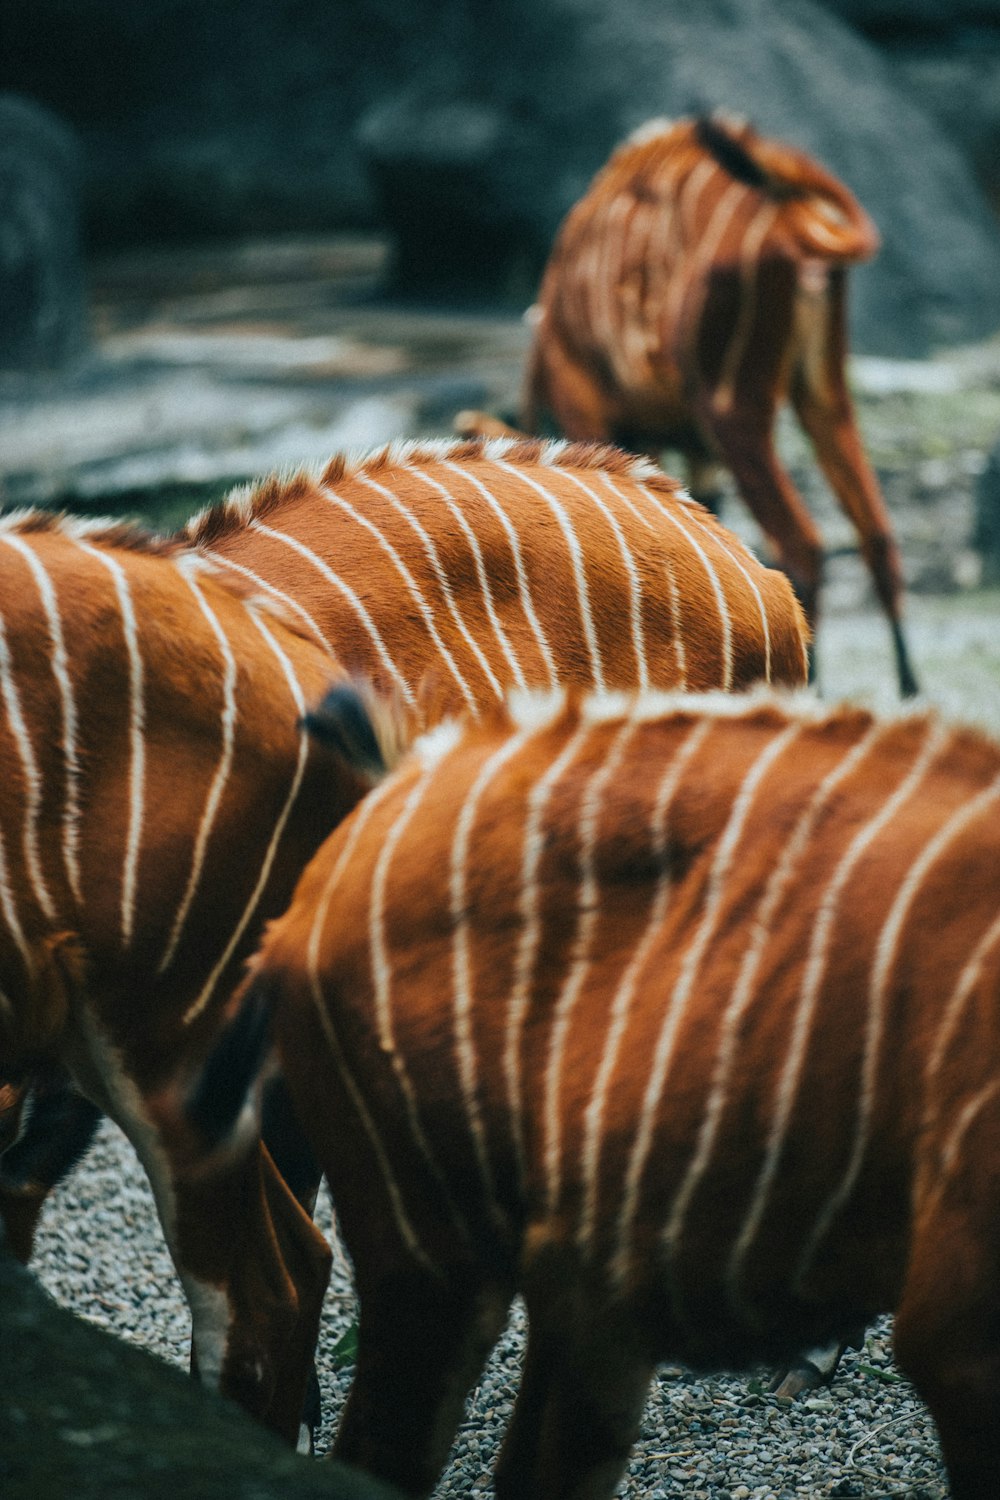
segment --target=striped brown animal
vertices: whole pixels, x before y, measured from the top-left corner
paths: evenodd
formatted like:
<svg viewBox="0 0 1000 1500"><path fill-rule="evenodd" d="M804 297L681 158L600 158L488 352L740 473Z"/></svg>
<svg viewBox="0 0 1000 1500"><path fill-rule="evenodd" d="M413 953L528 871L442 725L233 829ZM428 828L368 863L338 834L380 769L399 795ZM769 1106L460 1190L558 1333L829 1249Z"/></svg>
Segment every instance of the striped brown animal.
<svg viewBox="0 0 1000 1500"><path fill-rule="evenodd" d="M334 1451L418 1495L431 1491L469 1390L518 1290L528 1306L529 1338L521 1389L495 1479L503 1500L611 1496L628 1456L652 1370L664 1358L709 1368L782 1357L894 1309L896 1353L936 1418L955 1500L986 1500L1000 1489L1000 746L925 714L883 719L814 703L650 696L630 704L600 698L562 706L536 697L487 723L434 730L329 840L306 871L287 914L268 929L249 994L273 1005L282 1064L329 1181L361 1296L359 1364Z"/></svg>
<svg viewBox="0 0 1000 1500"><path fill-rule="evenodd" d="M618 150L568 216L558 235L539 291L523 422L534 433L548 416L571 438L615 441L641 452L676 447L691 461L693 494L707 500L714 490L713 468L721 459L795 585L813 627L817 618L823 555L820 533L777 455L772 438L776 412L789 398L832 488L858 534L878 598L890 622L901 693L918 691L902 628L902 570L891 524L877 480L863 449L846 380L845 269L875 253L879 240L872 222L844 185L803 152L760 136L744 123L715 115L709 119L651 122Z"/></svg>
<svg viewBox="0 0 1000 1500"><path fill-rule="evenodd" d="M524 441L399 444L350 463L338 455L318 479L269 480L195 517L177 540L197 549L235 584L266 595L342 665L393 694L416 724L449 710L481 711L517 687L742 688L759 679L794 685L805 679L808 632L799 606L784 576L761 566L731 534L652 465L607 447ZM25 1259L45 1194L85 1146L86 1104L70 1092L59 1098L47 1084L46 1107L33 1115L6 1182L0 1157L0 1212ZM281 1121L267 1136L305 1203L311 1199L317 1182Z"/></svg>
<svg viewBox="0 0 1000 1500"><path fill-rule="evenodd" d="M762 567L735 537L652 465L605 446L516 440L399 444L351 464L338 455L318 479L272 480L192 520L182 538L255 587L267 590L349 669L396 697L422 723L449 709L478 713L513 689L571 684L597 688L742 688L759 679L793 685L805 680L808 634L799 606L781 573Z"/></svg>
<svg viewBox="0 0 1000 1500"><path fill-rule="evenodd" d="M193 1312L195 1356L202 1376L289 1438L299 1435L299 1417L329 1265L329 1250L259 1147L249 1117L237 1141L217 1158L175 1128L158 1103L198 1076L263 921L284 908L298 875L322 838L369 787L364 776L337 765L297 721L344 674L321 649L198 554L124 526L15 513L0 523L0 1074L15 1083L64 1068L91 1105L111 1115L128 1135L150 1178L165 1233ZM0 1094L14 1161L1 1179L13 1248L26 1255L38 1204L38 1137L29 1148L23 1127L26 1104L61 1146L75 1130L48 1108L61 1100L58 1080L53 1093ZM219 1100L195 1095L202 1142Z"/></svg>

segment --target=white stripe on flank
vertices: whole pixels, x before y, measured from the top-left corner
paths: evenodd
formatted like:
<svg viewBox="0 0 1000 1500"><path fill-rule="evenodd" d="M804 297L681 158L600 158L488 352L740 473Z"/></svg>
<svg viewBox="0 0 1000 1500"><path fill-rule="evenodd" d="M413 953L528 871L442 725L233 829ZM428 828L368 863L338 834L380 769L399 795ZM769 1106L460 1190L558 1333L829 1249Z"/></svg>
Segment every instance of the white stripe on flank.
<svg viewBox="0 0 1000 1500"><path fill-rule="evenodd" d="M611 1021L586 1113L581 1160L583 1191L581 1215L576 1238L583 1252L592 1245L595 1229L604 1115L609 1090L622 1045L638 981L666 915L671 889L670 873L666 867L667 817L680 780L713 725L711 720L702 719L685 738L663 775L655 797L650 825L653 855L660 868L647 922L613 998L610 1010Z"/></svg>
<svg viewBox="0 0 1000 1500"><path fill-rule="evenodd" d="M541 939L539 867L546 845L542 824L551 793L590 735L592 726L581 722L540 778L534 783L528 796L522 859L519 909L520 929L511 993L507 1003L507 1016L503 1065L511 1123L511 1131L521 1188L525 1180L524 1125L520 1064L520 1050L524 1024L529 1008L533 976Z"/></svg>
<svg viewBox="0 0 1000 1500"><path fill-rule="evenodd" d="M699 243L702 237L698 231L698 220L702 193L715 177L718 170L714 159L701 159L677 190L677 203L676 214L684 253L677 256L669 272L664 296L658 312L658 324L671 330L677 327L681 305L693 281L696 251L691 243Z"/></svg>
<svg viewBox="0 0 1000 1500"><path fill-rule="evenodd" d="M145 796L145 719L143 666L139 646L137 624L127 574L116 558L85 542L77 541L81 550L93 557L111 573L119 605L129 663L129 737L130 741L129 808L125 858L122 881L122 940L125 947L131 942L134 925L138 861L141 843Z"/></svg>
<svg viewBox="0 0 1000 1500"><path fill-rule="evenodd" d="M534 490L546 503L555 516L566 541L575 581L582 626L590 657L591 673L595 687L599 690L605 687L599 644L592 615L582 547L568 514L559 499L530 475L525 468L520 468L501 460L499 467Z"/></svg>
<svg viewBox="0 0 1000 1500"><path fill-rule="evenodd" d="M521 548L518 532L497 499L486 485L468 467L447 460L442 466L454 472L469 483L480 493L502 525L511 548L522 608L545 664L549 675L549 686L556 687L559 683L559 675L546 637L542 629L535 610Z"/></svg>
<svg viewBox="0 0 1000 1500"><path fill-rule="evenodd" d="M333 654L337 654L335 645L322 630L314 618L298 601L269 582L249 568L216 551L199 549L204 557L215 565L230 569L251 582L262 593L277 601L280 606L295 614L315 637L317 642L325 649Z"/></svg>
<svg viewBox="0 0 1000 1500"><path fill-rule="evenodd" d="M630 608L629 612L631 637L636 663L639 691L645 691L650 687L642 615L642 585L637 565L619 521L594 490L569 469L561 469L563 477L575 484L589 497L607 521L614 533L628 580Z"/></svg>
<svg viewBox="0 0 1000 1500"><path fill-rule="evenodd" d="M979 979L983 965L990 951L1000 940L1000 915L999 913L981 937L962 970L951 996L942 1013L942 1018L925 1066L925 1125L929 1125L935 1114L931 1101L931 1089L936 1082L945 1057L957 1031L964 1010Z"/></svg>
<svg viewBox="0 0 1000 1500"><path fill-rule="evenodd" d="M42 796L42 779L23 713L5 628L0 619L0 692L6 712L8 726L17 747L24 775L24 817L22 840L26 868L35 898L49 921L54 920L56 908L43 876L38 846L38 828Z"/></svg>
<svg viewBox="0 0 1000 1500"><path fill-rule="evenodd" d="M321 485L318 491L328 503L337 507L371 535L393 564L406 586L438 651L455 680L473 717L479 712L476 698L438 630L433 611L401 555L379 528L334 490ZM359 472L353 477L363 481L365 476Z"/></svg>
<svg viewBox="0 0 1000 1500"><path fill-rule="evenodd" d="M735 553L717 533L710 530L704 522L695 517L698 525L711 536L718 547L729 559L742 575L756 600L761 621L765 658L765 666L764 681L770 684L772 676L772 654L768 615L760 589L750 573ZM803 648L803 665L807 670L808 660L805 645Z"/></svg>
<svg viewBox="0 0 1000 1500"><path fill-rule="evenodd" d="M433 539L417 517L389 488L378 483L366 474L358 473L357 479L383 497L401 515L417 534L421 541L445 601L447 609L458 631L479 664L496 697L502 698L504 690L492 669L488 660L466 625L456 604L450 581ZM420 471L407 466L406 472L417 475Z"/></svg>
<svg viewBox="0 0 1000 1500"><path fill-rule="evenodd" d="M238 923L222 951L198 996L182 1017L183 1025L189 1025L202 1013L211 999L219 979L232 958L256 909L270 875L274 859L302 781L309 752L309 735L303 723L306 707L304 695L289 660L256 608L248 603L247 612L278 661L294 702L298 733L298 751L295 769L286 799L275 823L254 889Z"/></svg>
<svg viewBox="0 0 1000 1500"><path fill-rule="evenodd" d="M178 563L178 571L193 593L200 609L219 645L223 660L222 743L220 757L206 801L195 840L190 874L184 894L176 914L167 945L157 969L162 976L174 958L188 913L202 876L206 851L221 800L231 773L238 713L236 698L237 666L230 644L214 612L209 606L191 570L182 559Z"/></svg>
<svg viewBox="0 0 1000 1500"><path fill-rule="evenodd" d="M527 680L496 611L489 577L478 536L452 494L446 487L422 469L414 466L406 466L406 472L423 482L439 494L464 535L472 552L477 579L487 613L501 650L507 662L516 686L522 690L527 688Z"/></svg>
<svg viewBox="0 0 1000 1500"><path fill-rule="evenodd" d="M655 534L658 529L653 523L604 469L598 472L598 477L611 492L629 511L635 519L649 531Z"/></svg>
<svg viewBox="0 0 1000 1500"><path fill-rule="evenodd" d="M890 979L902 931L919 891L932 867L954 840L1000 798L1000 777L955 811L928 842L910 868L898 892L878 939L872 971L865 1031L857 1116L850 1157L843 1178L821 1211L803 1251L796 1274L796 1286L804 1279L814 1256L835 1217L849 1199L858 1179L869 1144Z"/></svg>
<svg viewBox="0 0 1000 1500"><path fill-rule="evenodd" d="M547 1212L552 1215L557 1207L561 1186L561 1119L559 1109L563 1059L575 1008L590 968L593 936L600 909L600 891L594 866L598 835L598 824L605 790L618 770L629 741L636 731L636 722L626 719L616 731L602 763L588 781L582 798L577 833L580 849L580 881L577 894L576 928L569 960L569 968L555 1003L545 1077L542 1109Z"/></svg>
<svg viewBox="0 0 1000 1500"><path fill-rule="evenodd" d="M490 1164L478 1094L478 1065L472 1032L471 1019L475 998L471 974L468 910L466 904L466 877L471 834L480 799L491 781L537 731L530 729L509 736L483 764L464 801L457 821L450 862L450 912L453 925L453 1013L456 1061L463 1101L477 1158L487 1195L495 1212L500 1212Z"/></svg>
<svg viewBox="0 0 1000 1500"><path fill-rule="evenodd" d="M323 995L320 971L320 941L337 887L372 814L394 787L394 779L385 779L362 800L352 815L345 840L316 905L305 952L310 991L325 1035L341 1077L356 1109L381 1171L399 1233L404 1243L415 1258L430 1269L435 1270L423 1249L404 1206L402 1192L394 1174L377 1125L366 1104L363 1091L352 1074Z"/></svg>
<svg viewBox="0 0 1000 1500"><path fill-rule="evenodd" d="M883 733L883 726L873 725L824 777L794 827L771 874L766 889L749 924L749 942L720 1024L719 1039L706 1107L692 1159L669 1212L663 1237L669 1251L681 1245L685 1218L694 1193L705 1174L714 1151L727 1102L732 1073L739 1057L739 1039L741 1024L755 998L760 967L781 902L789 888L820 819L838 788L851 776Z"/></svg>
<svg viewBox="0 0 1000 1500"><path fill-rule="evenodd" d="M417 709L417 697L390 654L380 633L363 602L351 587L320 557L296 538L266 525L258 520L251 520L247 527L288 546L312 564L323 577L345 597L360 619L372 642L379 658L398 687L407 705L412 709Z"/></svg>
<svg viewBox="0 0 1000 1500"><path fill-rule="evenodd" d="M737 376L746 348L757 304L757 275L762 244L769 230L780 212L779 205L766 203L758 209L745 230L740 253L740 272L741 294L740 304L734 328L720 365L720 373L711 400L713 411L727 413L732 407Z"/></svg>
<svg viewBox="0 0 1000 1500"><path fill-rule="evenodd" d="M938 1170L934 1177L933 1188L935 1196L941 1196L955 1167L966 1136L976 1119L1000 1091L1000 1078L995 1078L985 1086L964 1105L941 1151Z"/></svg>
<svg viewBox="0 0 1000 1500"><path fill-rule="evenodd" d="M717 200L710 217L691 249L691 265L688 275L687 286L691 294L691 303L683 310L687 329L698 329L708 292L708 272L716 257L721 242L750 191L743 183L731 182ZM676 319L672 319L669 327L676 327Z"/></svg>
<svg viewBox="0 0 1000 1500"><path fill-rule="evenodd" d="M667 1005L657 1042L626 1174L617 1232L617 1246L611 1271L619 1287L628 1279L632 1253L631 1241L641 1187L678 1033L704 954L718 921L726 890L726 881L755 796L763 778L787 747L802 734L803 725L795 722L769 740L748 771L734 799L727 824L719 838L707 882L701 922L684 955L677 980Z"/></svg>
<svg viewBox="0 0 1000 1500"><path fill-rule="evenodd" d="M393 1023L391 994L393 974L386 929L386 889L392 860L440 765L440 759L423 766L421 775L415 780L398 815L385 835L373 870L369 908L369 947L373 984L373 999L376 1027L381 1049L390 1062L403 1098L410 1131L415 1143L448 1199L453 1219L467 1236L468 1230L449 1192L445 1175L436 1159L421 1122L416 1093L405 1061L397 1045Z"/></svg>
<svg viewBox="0 0 1000 1500"><path fill-rule="evenodd" d="M645 485L640 487L648 499L659 511L686 539L701 561L715 598L722 632L722 681L719 685L725 691L731 689L733 681L733 662L732 623L725 595L717 573L706 552L685 525L665 506L659 503Z"/></svg>
<svg viewBox="0 0 1000 1500"><path fill-rule="evenodd" d="M878 812L855 835L821 897L813 929L788 1049L780 1074L773 1115L766 1143L765 1158L745 1217L731 1251L726 1270L727 1294L732 1307L752 1322L751 1310L743 1306L742 1279L745 1259L762 1222L770 1190L775 1179L804 1065L811 1031L825 973L828 952L841 897L860 858L921 784L948 735L941 724L934 722L910 770Z"/></svg>
<svg viewBox="0 0 1000 1500"><path fill-rule="evenodd" d="M7 532L0 539L19 553L27 563L34 577L47 619L52 645L52 670L59 690L63 723L62 746L66 779L63 827L63 851L69 885L77 902L82 901L82 893L79 860L80 818L79 795L79 764L77 740L78 718L72 684L70 678L64 634L55 591L50 578L35 552L21 537Z"/></svg>

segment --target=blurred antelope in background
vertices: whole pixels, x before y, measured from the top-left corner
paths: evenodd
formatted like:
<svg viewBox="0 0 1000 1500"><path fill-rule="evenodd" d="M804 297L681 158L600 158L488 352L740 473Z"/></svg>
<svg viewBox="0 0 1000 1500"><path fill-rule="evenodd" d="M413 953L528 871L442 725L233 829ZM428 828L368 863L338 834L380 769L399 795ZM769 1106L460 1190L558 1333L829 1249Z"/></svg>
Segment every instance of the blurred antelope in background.
<svg viewBox="0 0 1000 1500"><path fill-rule="evenodd" d="M27 1256L46 1173L57 1174L84 1142L100 1109L127 1134L149 1176L163 1228L192 1310L195 1358L203 1381L231 1395L284 1436L295 1439L329 1266L329 1250L262 1151L249 1114L225 1153L214 1159L161 1115L158 1099L186 1089L218 1035L233 989L265 919L284 909L300 871L324 836L367 790L369 781L310 740L300 720L342 672L329 656L197 554L123 525L18 513L0 522L0 1073L9 1083L0 1096L7 1155L0 1194L13 1250ZM223 1068L218 1096L194 1096L194 1115L204 1126L225 1094Z"/></svg>
<svg viewBox="0 0 1000 1500"><path fill-rule="evenodd" d="M465 1400L519 1290L530 1325L521 1388L495 1479L503 1500L611 1496L626 1462L654 1366L666 1358L705 1368L781 1358L893 1309L896 1355L936 1418L955 1500L985 1500L1000 1490L1000 746L924 714L887 718L800 702L650 696L636 700L528 698L482 724L446 724L428 735L320 850L256 959L248 1005L271 1005L283 1068L330 1185L361 1298L359 1364L333 1451L420 1496L433 1489ZM315 719L336 737L345 689Z"/></svg>
<svg viewBox="0 0 1000 1500"><path fill-rule="evenodd" d="M692 492L711 502L714 465L723 462L795 586L812 627L818 613L823 551L819 531L776 453L772 430L779 405L790 399L839 503L855 526L880 604L890 621L901 693L918 691L901 624L902 574L898 550L879 485L863 449L846 380L845 272L848 265L872 257L880 243L872 222L844 185L803 152L760 136L746 123L718 115L707 119L650 122L615 153L560 229L538 295L522 425L539 432L547 415L572 439L611 440L642 453L677 447L691 462Z"/></svg>

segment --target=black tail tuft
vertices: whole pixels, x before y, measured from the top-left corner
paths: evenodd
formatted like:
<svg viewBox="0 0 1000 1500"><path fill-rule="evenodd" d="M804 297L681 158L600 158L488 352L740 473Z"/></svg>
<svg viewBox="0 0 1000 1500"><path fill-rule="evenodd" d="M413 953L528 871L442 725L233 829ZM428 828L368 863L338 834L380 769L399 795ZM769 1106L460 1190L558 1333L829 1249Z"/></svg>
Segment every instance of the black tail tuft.
<svg viewBox="0 0 1000 1500"><path fill-rule="evenodd" d="M256 980L251 984L235 1017L223 1032L210 1053L185 1103L185 1113L209 1150L221 1145L233 1135L262 1075L270 1045L270 1011L264 985Z"/></svg>
<svg viewBox="0 0 1000 1500"><path fill-rule="evenodd" d="M381 744L372 719L364 688L352 682L343 682L332 688L317 708L306 715L304 722L308 730L317 740L333 749L349 766L374 779L384 776L387 767Z"/></svg>

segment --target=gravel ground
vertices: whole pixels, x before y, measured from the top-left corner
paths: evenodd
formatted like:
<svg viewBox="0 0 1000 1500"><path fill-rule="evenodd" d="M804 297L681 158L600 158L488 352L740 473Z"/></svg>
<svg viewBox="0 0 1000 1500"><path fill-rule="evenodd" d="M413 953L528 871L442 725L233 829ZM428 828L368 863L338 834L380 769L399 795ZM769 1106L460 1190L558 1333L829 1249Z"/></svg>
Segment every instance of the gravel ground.
<svg viewBox="0 0 1000 1500"><path fill-rule="evenodd" d="M892 1370L887 1319L870 1331L864 1351L847 1354L831 1388L789 1403L766 1394L767 1372L735 1378L696 1378L678 1367L663 1367L653 1387L622 1494L632 1500L685 1496L692 1500L784 1500L825 1496L907 1497L911 1500L941 1500L947 1490L933 1425L910 1386ZM130 1147L115 1127L106 1122L89 1156L48 1204L40 1231L34 1270L55 1298L102 1327L182 1366L187 1363L189 1319L156 1223L151 1195ZM435 1494L444 1498L489 1496L490 1473L516 1388L522 1348L522 1320L518 1307L472 1396L446 1472ZM350 1381L350 1369L336 1367L333 1349L354 1315L350 1273L342 1255L338 1255L324 1316L319 1360L325 1418L321 1446L325 1447ZM321 1202L318 1222L330 1233L329 1203Z"/></svg>

